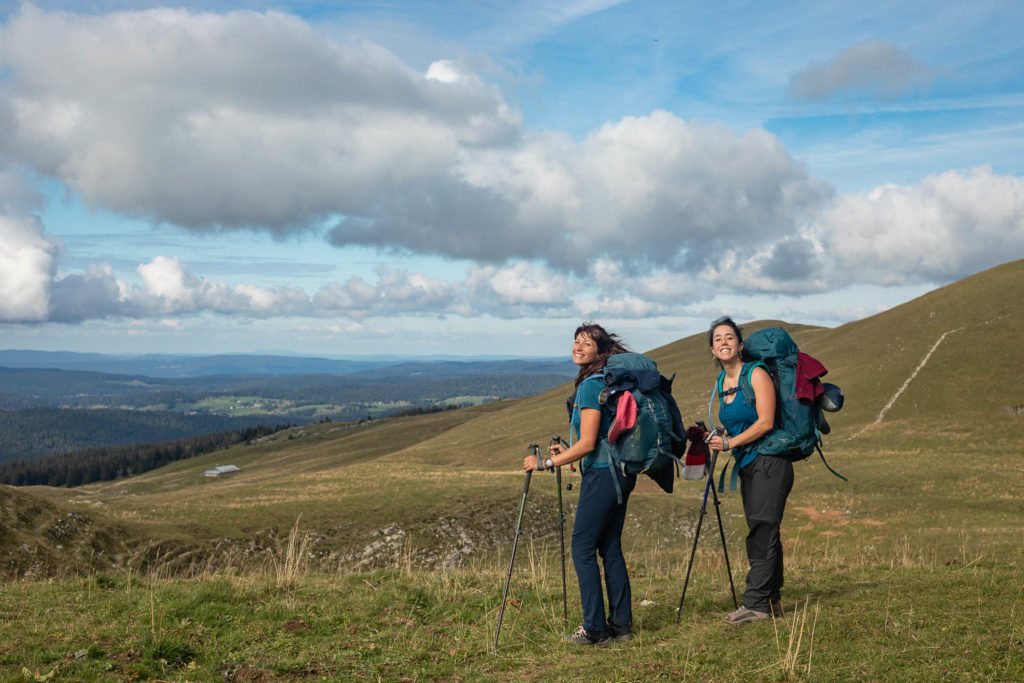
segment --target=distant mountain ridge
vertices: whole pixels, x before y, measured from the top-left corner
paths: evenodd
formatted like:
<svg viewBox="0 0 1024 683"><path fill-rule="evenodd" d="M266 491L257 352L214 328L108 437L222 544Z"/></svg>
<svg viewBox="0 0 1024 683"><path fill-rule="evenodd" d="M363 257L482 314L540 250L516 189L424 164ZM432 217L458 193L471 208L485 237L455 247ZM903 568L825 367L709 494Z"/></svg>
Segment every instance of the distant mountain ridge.
<svg viewBox="0 0 1024 683"><path fill-rule="evenodd" d="M462 368L461 374L486 374L490 372L526 372L532 374L571 372L572 364L566 359L532 358L523 359L505 358L428 359L389 357L338 359L310 356L265 354L224 354L202 355L148 354L140 355L85 353L63 351L9 350L0 350L0 367L70 370L165 378L180 378L225 375L254 375L317 374L344 375L390 368L389 374L400 372L396 366L407 372L428 372L436 376L444 373L443 368Z"/></svg>
<svg viewBox="0 0 1024 683"><path fill-rule="evenodd" d="M404 361L372 367L376 361L353 362L273 356L160 357L158 370L168 373L175 361L179 372L220 371L211 375L162 376L124 373L125 367L150 361L83 354L41 354L37 352L0 352L6 359L33 365L43 362L83 367L114 367L123 372L109 373L90 370L0 366L0 460L40 457L80 449L154 442L245 426L308 423L326 419L352 422L405 412L475 404L507 398L534 395L566 381L575 371L569 360L526 359L522 360ZM308 372L317 368L337 372Z"/></svg>

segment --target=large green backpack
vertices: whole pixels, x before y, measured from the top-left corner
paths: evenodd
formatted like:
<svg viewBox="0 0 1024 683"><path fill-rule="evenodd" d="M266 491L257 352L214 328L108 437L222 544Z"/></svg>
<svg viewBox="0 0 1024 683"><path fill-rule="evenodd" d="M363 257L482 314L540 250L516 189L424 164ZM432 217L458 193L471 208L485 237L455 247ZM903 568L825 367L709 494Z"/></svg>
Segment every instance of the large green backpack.
<svg viewBox="0 0 1024 683"><path fill-rule="evenodd" d="M753 333L744 341L744 354L752 361L746 365L739 379L741 389L752 403L755 395L750 382L750 375L754 367L763 366L772 378L776 393L776 411L774 428L757 443L757 453L781 457L786 457L794 461L807 459L816 449L827 468L836 476L846 481L848 480L829 466L821 449L821 428L827 429L820 400L805 402L797 398L797 373L800 350L785 329L777 327L763 329Z"/></svg>
<svg viewBox="0 0 1024 683"><path fill-rule="evenodd" d="M597 448L599 456L611 465L628 474L645 473L667 492L673 492L673 463L682 466L680 458L685 454L686 441L685 430L677 404L671 393L673 378L667 378L660 374L655 361L644 355L635 353L622 353L609 356L603 371L604 391L604 409L614 416L619 396L624 393L631 394L636 407L635 424L612 443L606 438L600 441ZM617 479L613 477L619 502L622 498Z"/></svg>

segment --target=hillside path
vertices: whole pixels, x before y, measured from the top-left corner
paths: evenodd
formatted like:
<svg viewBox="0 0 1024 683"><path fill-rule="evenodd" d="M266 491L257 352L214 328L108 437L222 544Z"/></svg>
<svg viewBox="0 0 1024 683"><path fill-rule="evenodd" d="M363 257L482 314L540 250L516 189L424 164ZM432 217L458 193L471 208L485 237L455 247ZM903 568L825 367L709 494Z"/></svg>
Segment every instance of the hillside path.
<svg viewBox="0 0 1024 683"><path fill-rule="evenodd" d="M899 398L913 380L925 366L941 343L950 335L963 329L962 327L944 332L922 358L918 365L881 410L878 415L870 426L877 425L883 420L885 415L895 404ZM866 430L862 430L858 434L862 433Z"/></svg>

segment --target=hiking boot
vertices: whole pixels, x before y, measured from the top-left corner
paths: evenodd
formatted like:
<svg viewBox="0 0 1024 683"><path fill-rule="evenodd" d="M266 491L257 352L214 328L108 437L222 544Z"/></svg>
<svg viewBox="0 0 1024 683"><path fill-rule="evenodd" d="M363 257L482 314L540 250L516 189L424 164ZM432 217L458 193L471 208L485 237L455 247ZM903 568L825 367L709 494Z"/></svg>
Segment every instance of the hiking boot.
<svg viewBox="0 0 1024 683"><path fill-rule="evenodd" d="M564 636L563 640L570 643L586 646L605 647L612 641L607 631L595 632L588 632L581 624L573 634Z"/></svg>
<svg viewBox="0 0 1024 683"><path fill-rule="evenodd" d="M770 602L770 608L771 616L778 618L783 617L785 613L784 610L781 598Z"/></svg>
<svg viewBox="0 0 1024 683"><path fill-rule="evenodd" d="M618 626L608 620L606 632L611 639L616 642L627 642L633 639L634 636L629 626Z"/></svg>
<svg viewBox="0 0 1024 683"><path fill-rule="evenodd" d="M771 615L767 612L763 612L754 610L741 606L741 607L727 615L726 620L729 624L737 625L769 618Z"/></svg>

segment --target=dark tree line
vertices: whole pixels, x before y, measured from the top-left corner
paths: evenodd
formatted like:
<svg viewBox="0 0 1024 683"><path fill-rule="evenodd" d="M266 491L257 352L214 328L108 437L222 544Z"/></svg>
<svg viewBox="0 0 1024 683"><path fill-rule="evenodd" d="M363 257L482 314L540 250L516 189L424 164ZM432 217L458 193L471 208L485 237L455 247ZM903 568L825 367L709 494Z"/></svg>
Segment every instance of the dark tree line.
<svg viewBox="0 0 1024 683"><path fill-rule="evenodd" d="M80 450L28 460L14 460L0 463L0 483L17 486L38 485L69 487L133 476L171 463L245 442L285 429L290 425L261 426L196 436L164 442Z"/></svg>
<svg viewBox="0 0 1024 683"><path fill-rule="evenodd" d="M207 434L237 430L269 423L276 419L265 416L231 417L203 414L189 415L168 411L145 410L32 408L14 411L0 411L0 460L29 459L75 451L107 447L128 446L132 444L164 442Z"/></svg>
<svg viewBox="0 0 1024 683"><path fill-rule="evenodd" d="M465 407L465 404L456 405L448 404L435 404L424 406L417 406L410 408L399 410L388 414L388 417L408 417L447 411Z"/></svg>

